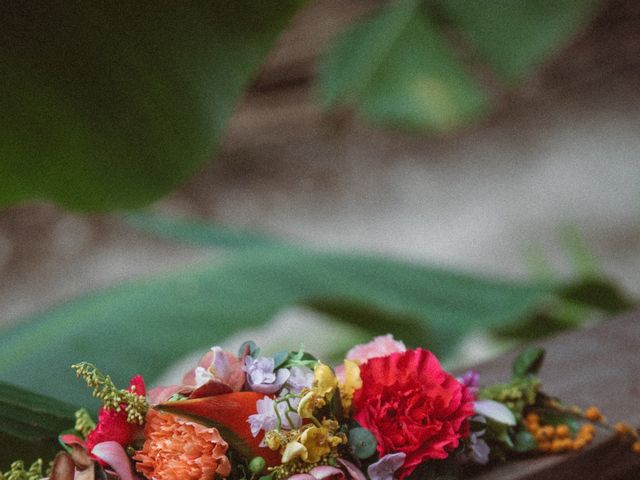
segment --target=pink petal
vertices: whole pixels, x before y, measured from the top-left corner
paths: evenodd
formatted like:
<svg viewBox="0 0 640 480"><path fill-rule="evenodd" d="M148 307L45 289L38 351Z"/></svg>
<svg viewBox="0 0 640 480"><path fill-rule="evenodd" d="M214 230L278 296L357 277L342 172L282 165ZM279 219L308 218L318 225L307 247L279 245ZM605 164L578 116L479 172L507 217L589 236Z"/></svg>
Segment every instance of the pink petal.
<svg viewBox="0 0 640 480"><path fill-rule="evenodd" d="M316 480L315 477L309 474L304 473L302 474L296 474L291 476L286 480Z"/></svg>
<svg viewBox="0 0 640 480"><path fill-rule="evenodd" d="M171 386L162 386L153 388L148 392L147 397L148 402L152 405L157 405L161 403L164 403L170 399L174 394L182 392L186 387L183 385L173 385Z"/></svg>
<svg viewBox="0 0 640 480"><path fill-rule="evenodd" d="M131 462L124 449L121 445L113 441L107 441L95 445L91 452L95 456L109 465L121 480L135 480L136 478L132 472L131 467Z"/></svg>
<svg viewBox="0 0 640 480"><path fill-rule="evenodd" d="M362 471L358 467L352 463L346 460L339 458L338 462L342 464L350 475L353 480L366 480L366 478Z"/></svg>
<svg viewBox="0 0 640 480"><path fill-rule="evenodd" d="M189 395L189 399L199 398L212 396L229 393L233 392L232 388L228 385L224 383L214 380L210 380L210 381L201 386L197 388Z"/></svg>
<svg viewBox="0 0 640 480"><path fill-rule="evenodd" d="M87 448L86 443L83 439L78 436L74 434L64 434L59 436L59 440L63 443L67 445L75 445L73 444L79 445L85 449Z"/></svg>
<svg viewBox="0 0 640 480"><path fill-rule="evenodd" d="M403 342L394 340L393 336L389 334L386 335L378 336L368 343L357 345L350 349L346 356L346 359L353 360L363 363L365 363L372 358L388 356L393 353L406 351L406 347Z"/></svg>
<svg viewBox="0 0 640 480"><path fill-rule="evenodd" d="M345 477L344 473L339 469L335 467L329 466L319 466L314 468L309 472L315 479L319 480L328 479L336 477L340 480L343 480Z"/></svg>

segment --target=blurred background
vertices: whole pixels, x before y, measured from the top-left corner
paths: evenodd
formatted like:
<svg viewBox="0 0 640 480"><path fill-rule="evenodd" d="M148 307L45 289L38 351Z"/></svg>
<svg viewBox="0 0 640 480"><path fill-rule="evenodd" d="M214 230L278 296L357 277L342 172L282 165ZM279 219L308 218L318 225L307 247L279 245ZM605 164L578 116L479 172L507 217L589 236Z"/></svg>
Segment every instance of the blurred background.
<svg viewBox="0 0 640 480"><path fill-rule="evenodd" d="M66 16L85 27L67 29L59 40L63 55L43 62L42 39L32 42L23 27L42 12L8 11L10 35L2 34L6 77L15 90L4 89L2 190L0 222L0 379L45 392L42 382L76 358L97 362L120 379L139 367L154 381L173 363L218 342L235 347L247 336L274 349L302 341L309 350L337 358L349 344L388 330L410 341L419 325L421 338L453 365L472 364L519 342L587 324L632 307L640 291L640 3L628 0L502 3L503 11L481 2L437 1L314 0L258 12L246 1L231 7L210 7L224 20L210 21L212 50L198 49L209 32L198 26L203 12L158 12L150 17L100 9ZM86 44L96 77L72 76L86 53L70 45L96 27L107 38ZM165 18L176 19L156 43L152 26ZM59 397L75 401L84 389L53 388ZM127 14L127 35L119 36L114 18ZM57 39L53 20L35 26ZM139 54L135 27L143 24ZM193 38L179 32L181 20ZM198 70L202 58L212 66Z"/></svg>

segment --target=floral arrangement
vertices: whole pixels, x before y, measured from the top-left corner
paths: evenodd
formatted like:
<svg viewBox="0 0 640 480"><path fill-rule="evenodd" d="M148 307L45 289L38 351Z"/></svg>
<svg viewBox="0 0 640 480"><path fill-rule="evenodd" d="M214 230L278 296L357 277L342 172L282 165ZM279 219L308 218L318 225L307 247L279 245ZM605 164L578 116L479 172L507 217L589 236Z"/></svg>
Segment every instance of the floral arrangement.
<svg viewBox="0 0 640 480"><path fill-rule="evenodd" d="M513 364L513 377L506 383L481 387L478 373L471 371L457 379L443 369L434 354L424 349L409 349L388 335L350 349L343 363L333 369L303 350L264 357L253 342L244 343L237 355L214 346L184 378L180 384L147 390L141 376L133 376L127 389L117 389L112 380L87 362L72 366L102 402L96 424L86 410L77 411L75 429L60 434L63 449L52 462L48 475L53 480L89 480L111 478L126 480L203 480L208 479L253 480L400 480L439 478L462 478L486 464L533 452L544 454L580 450L594 439L595 425L614 429L640 453L639 432L624 423L610 426L594 406L585 410L564 404L543 392L537 374L545 352L534 348L524 351ZM42 478L42 460L27 468L19 461L0 480L29 480Z"/></svg>

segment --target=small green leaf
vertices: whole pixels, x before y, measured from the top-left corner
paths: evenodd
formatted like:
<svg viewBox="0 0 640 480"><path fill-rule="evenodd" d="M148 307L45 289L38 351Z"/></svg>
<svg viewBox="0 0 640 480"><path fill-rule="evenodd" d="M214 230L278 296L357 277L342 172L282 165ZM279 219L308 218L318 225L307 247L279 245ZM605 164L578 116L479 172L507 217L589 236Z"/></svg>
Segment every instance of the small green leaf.
<svg viewBox="0 0 640 480"><path fill-rule="evenodd" d="M536 440L530 432L523 430L516 433L513 439L513 449L517 452L523 453L533 451L537 449L537 444Z"/></svg>
<svg viewBox="0 0 640 480"><path fill-rule="evenodd" d="M376 452L377 442L372 432L365 428L357 427L349 430L349 444L351 449L356 456L361 459L366 459L372 456Z"/></svg>
<svg viewBox="0 0 640 480"><path fill-rule="evenodd" d="M517 378L537 373L541 367L544 359L545 351L543 348L537 347L529 347L519 354L513 363L512 370L513 376Z"/></svg>
<svg viewBox="0 0 640 480"><path fill-rule="evenodd" d="M513 440L510 434L511 430L510 427L505 424L487 419L487 428L485 436L486 436L487 440L493 439L503 444L507 447L511 449L514 447Z"/></svg>
<svg viewBox="0 0 640 480"><path fill-rule="evenodd" d="M289 352L283 351L285 352L278 352L273 356L274 360L274 368L279 368L285 364L289 357Z"/></svg>

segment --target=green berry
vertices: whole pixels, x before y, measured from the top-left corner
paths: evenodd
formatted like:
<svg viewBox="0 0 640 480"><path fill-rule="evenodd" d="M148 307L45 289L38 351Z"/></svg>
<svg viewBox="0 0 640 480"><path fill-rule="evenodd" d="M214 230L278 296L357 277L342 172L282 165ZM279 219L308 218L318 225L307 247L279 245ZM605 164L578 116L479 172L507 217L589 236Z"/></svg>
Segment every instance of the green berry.
<svg viewBox="0 0 640 480"><path fill-rule="evenodd" d="M265 470L266 466L266 462L264 458L260 456L256 457L255 457L250 461L249 465L249 469L252 473L256 474L260 473Z"/></svg>

